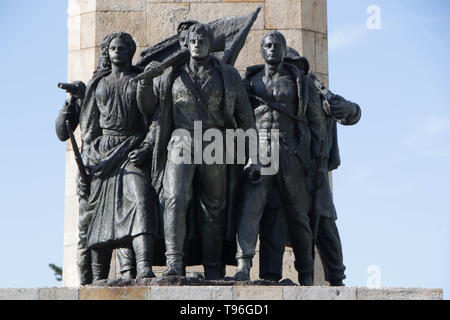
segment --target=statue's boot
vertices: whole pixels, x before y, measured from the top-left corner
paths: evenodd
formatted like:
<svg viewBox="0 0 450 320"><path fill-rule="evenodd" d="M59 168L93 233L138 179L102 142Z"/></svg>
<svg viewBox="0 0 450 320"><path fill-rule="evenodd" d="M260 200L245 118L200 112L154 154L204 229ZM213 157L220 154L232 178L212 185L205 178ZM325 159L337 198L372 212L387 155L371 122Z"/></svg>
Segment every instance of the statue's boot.
<svg viewBox="0 0 450 320"><path fill-rule="evenodd" d="M141 235L134 238L132 242L134 253L135 251L136 267L136 279L152 278L156 277L152 270L152 253L153 239L151 235Z"/></svg>
<svg viewBox="0 0 450 320"><path fill-rule="evenodd" d="M219 280L223 278L222 274L223 272L222 264L220 263L205 262L204 265L204 271L205 279L208 280Z"/></svg>
<svg viewBox="0 0 450 320"><path fill-rule="evenodd" d="M298 276L298 281L301 286L313 286L313 277L311 272L307 272L309 273L299 273Z"/></svg>
<svg viewBox="0 0 450 320"><path fill-rule="evenodd" d="M182 255L180 254L167 254L166 252L166 269L162 274L163 277L172 276L183 276L183 271L186 271L183 267L182 259Z"/></svg>
<svg viewBox="0 0 450 320"><path fill-rule="evenodd" d="M280 280L280 276L278 274L272 273L268 273L266 274L261 278L264 280L275 282L279 282Z"/></svg>
<svg viewBox="0 0 450 320"><path fill-rule="evenodd" d="M87 246L87 235L89 223L92 215L87 213L88 203L87 199L82 197L79 202L79 238L77 252L77 262L80 274L80 285L86 285L91 284L93 280L92 269L91 254L91 250Z"/></svg>
<svg viewBox="0 0 450 320"><path fill-rule="evenodd" d="M91 263L93 280L94 282L108 279L109 272L111 260L112 250L108 248L99 247L97 248L91 248Z"/></svg>
<svg viewBox="0 0 450 320"><path fill-rule="evenodd" d="M91 284L93 280L92 269L92 264L89 256L89 261L83 261L79 258L78 262L78 266L80 274L80 282L81 286Z"/></svg>
<svg viewBox="0 0 450 320"><path fill-rule="evenodd" d="M103 273L104 267L104 266L100 264L92 263L92 268L93 282L95 282L108 279L108 275L105 275L104 271Z"/></svg>
<svg viewBox="0 0 450 320"><path fill-rule="evenodd" d="M239 281L249 281L250 279L250 270L252 266L252 262L251 259L247 258L238 258L237 261L237 268L236 273L234 277L234 280Z"/></svg>
<svg viewBox="0 0 450 320"><path fill-rule="evenodd" d="M136 264L135 259L134 250L130 248L119 248L116 252L120 267L120 272L122 276L122 279L127 280L131 280L136 278Z"/></svg>
<svg viewBox="0 0 450 320"><path fill-rule="evenodd" d="M345 286L345 285L342 280L331 280L330 282L330 286L335 287L341 287Z"/></svg>

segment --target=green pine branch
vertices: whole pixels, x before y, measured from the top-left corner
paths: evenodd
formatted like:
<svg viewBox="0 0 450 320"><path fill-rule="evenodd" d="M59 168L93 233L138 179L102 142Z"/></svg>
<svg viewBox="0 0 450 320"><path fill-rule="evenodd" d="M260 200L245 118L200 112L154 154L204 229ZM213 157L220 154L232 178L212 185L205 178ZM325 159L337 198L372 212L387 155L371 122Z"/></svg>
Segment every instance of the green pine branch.
<svg viewBox="0 0 450 320"><path fill-rule="evenodd" d="M49 263L49 266L54 272L55 277L57 281L62 281L62 268L57 266L56 265L51 263L50 265Z"/></svg>

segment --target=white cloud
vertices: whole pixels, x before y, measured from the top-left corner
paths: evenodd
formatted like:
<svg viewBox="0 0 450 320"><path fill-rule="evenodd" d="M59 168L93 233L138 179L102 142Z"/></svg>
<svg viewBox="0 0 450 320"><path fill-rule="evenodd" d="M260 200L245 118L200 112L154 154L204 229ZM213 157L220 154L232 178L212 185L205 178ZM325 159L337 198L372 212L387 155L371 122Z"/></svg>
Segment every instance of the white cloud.
<svg viewBox="0 0 450 320"><path fill-rule="evenodd" d="M437 134L450 132L450 117L448 116L439 116L434 115L427 117L427 119L424 126L424 131L427 133L432 135Z"/></svg>
<svg viewBox="0 0 450 320"><path fill-rule="evenodd" d="M427 140L431 136L450 133L450 116L442 115L429 115L424 118L423 124L419 126L411 133L409 135L404 141L405 145L410 146L414 145L419 142L423 140Z"/></svg>
<svg viewBox="0 0 450 320"><path fill-rule="evenodd" d="M429 115L424 117L421 125L420 125L408 135L404 141L404 144L409 147L414 147L420 150L421 155L429 158L446 157L450 156L447 148L450 136L450 116L444 115ZM441 144L445 142L445 146Z"/></svg>
<svg viewBox="0 0 450 320"><path fill-rule="evenodd" d="M329 47L330 51L334 51L342 47L348 46L353 44L360 40L363 36L367 29L366 25L360 25L358 26L347 26L340 30L332 32L329 36Z"/></svg>

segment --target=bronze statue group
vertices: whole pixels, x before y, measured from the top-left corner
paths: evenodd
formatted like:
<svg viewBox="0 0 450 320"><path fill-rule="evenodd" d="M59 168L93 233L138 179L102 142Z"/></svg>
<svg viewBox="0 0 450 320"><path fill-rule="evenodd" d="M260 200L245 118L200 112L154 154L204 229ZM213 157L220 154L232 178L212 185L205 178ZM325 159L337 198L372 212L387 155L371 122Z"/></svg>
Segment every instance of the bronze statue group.
<svg viewBox="0 0 450 320"><path fill-rule="evenodd" d="M133 66L132 61L137 46L130 34L119 32L106 36L101 46L101 56L92 78L85 88L79 81L68 89L71 95L56 119L56 131L60 140L66 141L78 125L81 133L81 146L79 167L85 174L78 174L79 216L78 262L81 284L85 285L108 278L112 252L116 249L122 277L126 279L143 279L155 277L151 266L166 265L163 277L186 277L186 266L203 265L205 280L225 279L225 265L237 265L233 281L248 281L259 234L260 244L260 279L281 281L284 249L288 245L293 248L299 285L313 286L315 246L318 250L324 267L326 280L333 286L342 286L345 278L341 242L335 222L337 218L332 198L328 174L340 165L336 124L354 125L362 115L359 106L327 90L323 84L309 69L308 60L286 44L284 36L279 31L270 31L261 38L260 50L265 64L248 67L243 79L233 65L247 35L239 34L242 45L230 53L227 45L217 48L219 26L188 21L180 24L177 36L145 53L140 64ZM179 130L194 134L196 122L201 122L203 132L213 128L225 134L226 130L254 130L270 141L277 139L277 148L268 152L278 152L279 165L276 174L260 174L265 165L249 157L246 145L246 164L226 162L223 153L219 162L176 162L172 156L191 156L208 148L208 142L196 147L188 137L179 137ZM172 49L170 57L160 60L148 58L162 47Z"/></svg>

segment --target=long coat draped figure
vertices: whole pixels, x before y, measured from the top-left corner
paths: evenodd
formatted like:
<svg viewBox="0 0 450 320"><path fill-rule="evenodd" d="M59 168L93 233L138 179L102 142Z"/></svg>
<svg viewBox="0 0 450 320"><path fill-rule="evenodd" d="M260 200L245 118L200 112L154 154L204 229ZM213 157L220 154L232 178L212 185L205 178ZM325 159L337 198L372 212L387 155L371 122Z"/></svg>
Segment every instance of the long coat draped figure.
<svg viewBox="0 0 450 320"><path fill-rule="evenodd" d="M155 205L156 195L151 187L148 164L139 167L131 163L128 156L131 151L139 148L147 132L144 119L137 106L136 91L136 84L129 82L132 76L126 76L115 84L110 84L105 80L111 71L102 71L95 74L88 86L80 115L80 124L82 144L82 158L91 175L88 209L93 216L88 231L88 247L109 246L114 248L130 245L131 239L136 236L144 234L158 234L158 228L161 224L159 215Z"/></svg>
<svg viewBox="0 0 450 320"><path fill-rule="evenodd" d="M145 142L149 143L153 148L151 175L152 184L160 199L160 209L163 210L163 180L167 158L167 147L174 129L173 116L172 86L178 71L186 61L183 61L154 80L153 90L158 99L157 108ZM221 74L223 81L224 90L223 111L226 127L230 129L241 129L245 131L251 128L255 129L255 122L249 99L243 85L239 74L237 70L214 57L211 57ZM227 165L227 201L223 249L223 262L228 265L236 265L235 253L236 249L235 233L236 229L236 218L235 207L239 183L244 165ZM186 265L195 265L202 264L201 235L201 228L200 223L201 209L194 185L192 201L189 210L187 225L188 231L185 246Z"/></svg>

